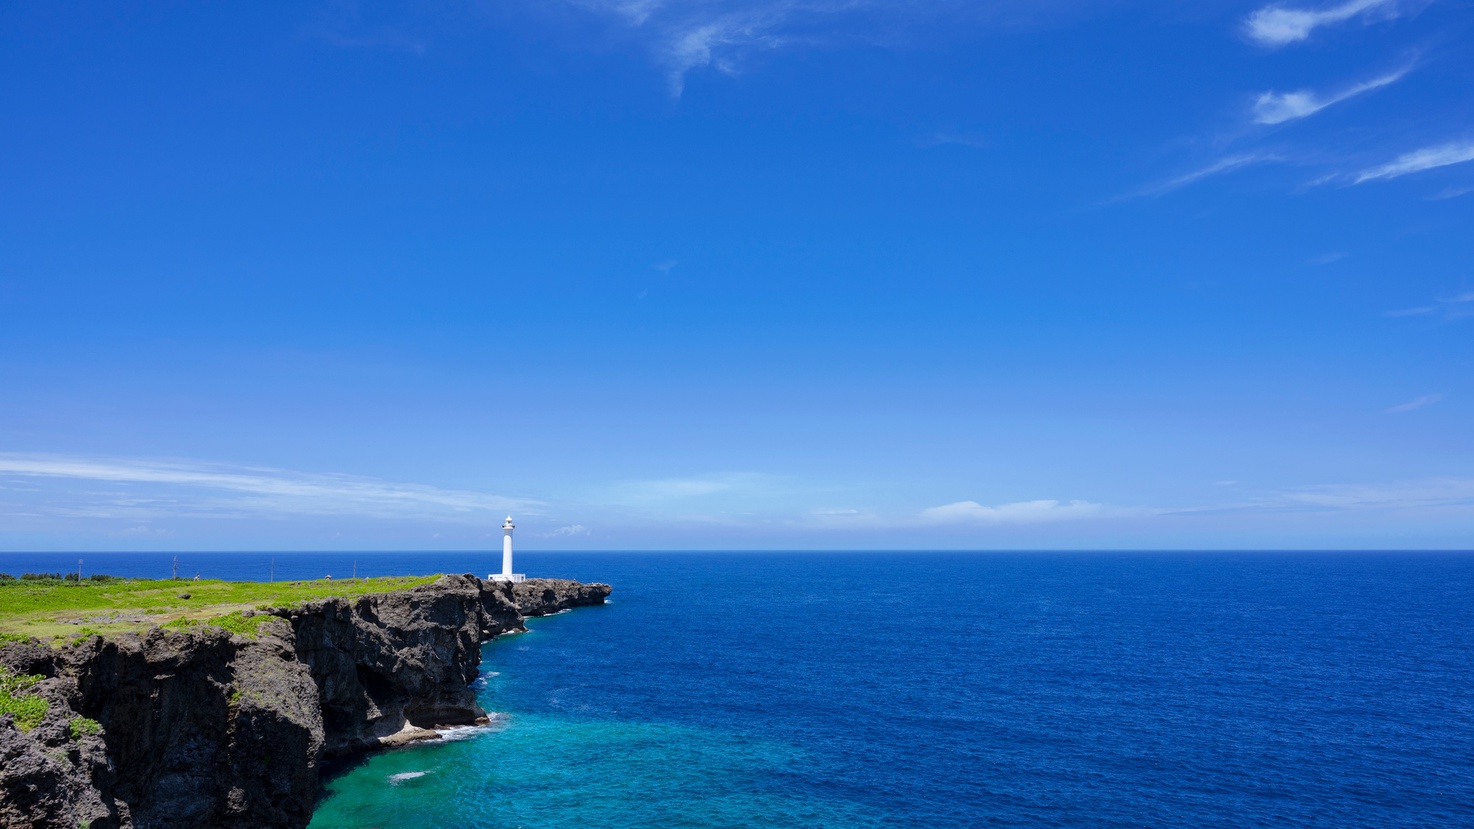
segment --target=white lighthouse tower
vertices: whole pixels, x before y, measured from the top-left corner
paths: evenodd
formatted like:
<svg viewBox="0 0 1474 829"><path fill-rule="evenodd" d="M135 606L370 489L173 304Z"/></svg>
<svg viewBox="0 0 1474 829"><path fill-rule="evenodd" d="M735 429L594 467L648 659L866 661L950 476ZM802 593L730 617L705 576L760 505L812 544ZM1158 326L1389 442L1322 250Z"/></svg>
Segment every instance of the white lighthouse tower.
<svg viewBox="0 0 1474 829"><path fill-rule="evenodd" d="M502 573L489 576L489 580L496 582L510 582L515 583L524 581L526 575L513 573L513 532L515 528L510 516L508 516L502 528L504 532L502 563Z"/></svg>

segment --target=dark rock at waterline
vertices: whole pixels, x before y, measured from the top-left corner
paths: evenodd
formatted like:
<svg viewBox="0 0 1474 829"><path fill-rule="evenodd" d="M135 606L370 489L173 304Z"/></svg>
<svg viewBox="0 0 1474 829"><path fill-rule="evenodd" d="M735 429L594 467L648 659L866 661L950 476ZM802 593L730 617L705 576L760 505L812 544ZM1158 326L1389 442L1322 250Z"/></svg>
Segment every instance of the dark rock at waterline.
<svg viewBox="0 0 1474 829"><path fill-rule="evenodd" d="M445 576L433 584L388 594L311 602L293 609L271 609L254 640L214 628L89 637L59 651L30 642L0 646L0 663L17 672L46 677L32 689L50 703L45 720L30 731L20 731L9 715L0 715L0 829L171 829L187 827L258 829L305 826L311 816L323 758L436 736L431 727L486 721L468 686L476 677L483 641L523 627L525 618L603 602L611 588L562 580L534 579L513 585L464 576Z"/></svg>
<svg viewBox="0 0 1474 829"><path fill-rule="evenodd" d="M586 584L566 579L531 579L512 585L512 597L518 611L525 616L544 616L577 607L603 603L612 590L609 585L597 583Z"/></svg>

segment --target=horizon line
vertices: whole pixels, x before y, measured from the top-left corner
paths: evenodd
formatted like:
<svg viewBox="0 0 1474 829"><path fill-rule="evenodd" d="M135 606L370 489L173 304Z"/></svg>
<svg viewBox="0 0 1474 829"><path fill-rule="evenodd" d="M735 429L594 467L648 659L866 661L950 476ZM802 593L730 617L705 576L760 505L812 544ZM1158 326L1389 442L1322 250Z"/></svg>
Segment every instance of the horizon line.
<svg viewBox="0 0 1474 829"><path fill-rule="evenodd" d="M764 548L567 549L519 550L518 555L532 553L561 554L690 554L723 553L778 554L820 554L837 553L890 554L1093 553L1448 553L1474 553L1474 547L1428 547L1406 548L1382 547L1247 547L1061 548ZM195 550L58 550L0 551L0 556L51 555L168 555L191 554L219 555L240 554L303 555L339 554L344 555L404 555L485 553L499 555L501 551L489 548L458 550L408 549L344 550L201 549Z"/></svg>

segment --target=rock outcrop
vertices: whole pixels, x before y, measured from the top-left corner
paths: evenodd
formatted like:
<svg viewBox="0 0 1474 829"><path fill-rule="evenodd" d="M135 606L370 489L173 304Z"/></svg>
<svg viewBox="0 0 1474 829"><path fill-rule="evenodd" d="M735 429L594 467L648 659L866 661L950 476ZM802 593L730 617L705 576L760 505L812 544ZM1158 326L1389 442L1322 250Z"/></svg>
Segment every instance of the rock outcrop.
<svg viewBox="0 0 1474 829"><path fill-rule="evenodd" d="M27 732L16 727L10 715L0 715L0 829L171 829L187 827L266 829L305 826L311 817L323 758L435 736L434 727L486 721L468 685L477 678L481 643L503 633L524 629L525 618L604 602L609 586L538 578L513 585L464 576L446 576L428 586L352 599L331 599L267 611L254 639L212 628L86 638L59 651L30 642L0 646L0 663L14 673L45 677L31 689L50 703L44 721Z"/></svg>
<svg viewBox="0 0 1474 829"><path fill-rule="evenodd" d="M518 612L524 616L543 616L564 611L575 607L602 604L611 591L607 584L586 584L566 579L532 579L512 585L511 598Z"/></svg>

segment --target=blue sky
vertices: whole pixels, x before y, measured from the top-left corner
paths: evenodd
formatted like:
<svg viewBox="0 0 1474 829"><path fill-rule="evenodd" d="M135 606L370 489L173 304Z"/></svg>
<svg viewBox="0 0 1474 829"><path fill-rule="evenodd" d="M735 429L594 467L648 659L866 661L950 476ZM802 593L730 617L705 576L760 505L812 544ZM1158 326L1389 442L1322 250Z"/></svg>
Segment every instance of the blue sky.
<svg viewBox="0 0 1474 829"><path fill-rule="evenodd" d="M437 3L5 4L0 20L0 549L470 549L495 545L501 517L515 513L523 545L541 548L1468 548L1474 538L1474 3L1455 0L1300 3L1038 0L1011 2L449 0Z"/></svg>

